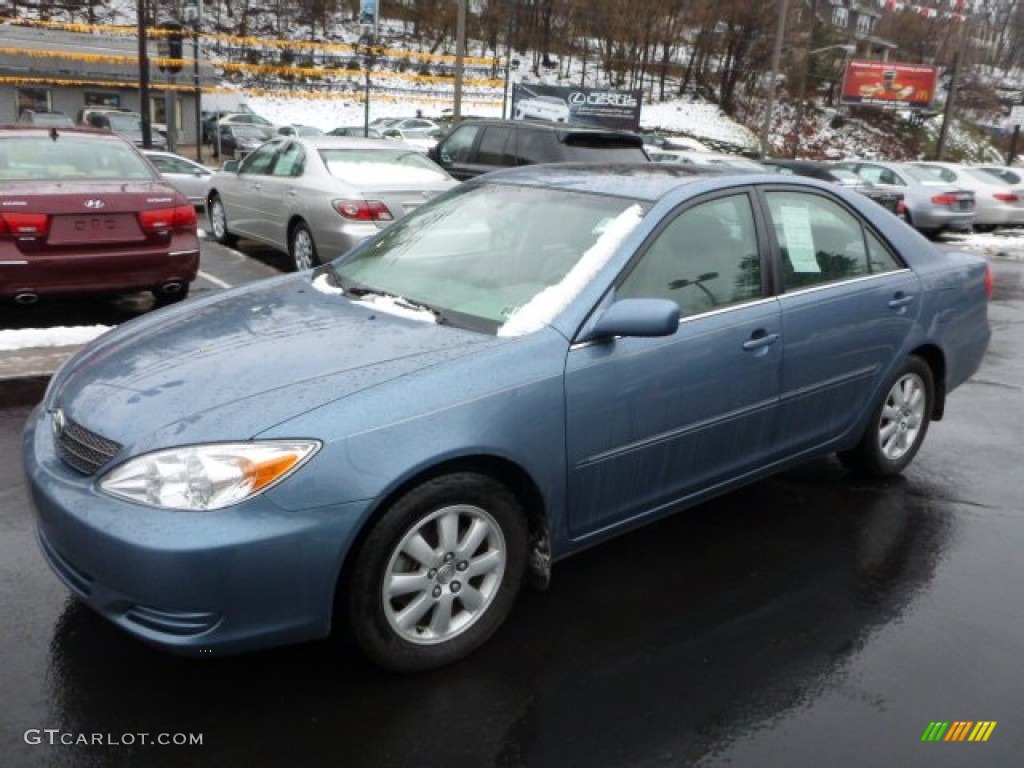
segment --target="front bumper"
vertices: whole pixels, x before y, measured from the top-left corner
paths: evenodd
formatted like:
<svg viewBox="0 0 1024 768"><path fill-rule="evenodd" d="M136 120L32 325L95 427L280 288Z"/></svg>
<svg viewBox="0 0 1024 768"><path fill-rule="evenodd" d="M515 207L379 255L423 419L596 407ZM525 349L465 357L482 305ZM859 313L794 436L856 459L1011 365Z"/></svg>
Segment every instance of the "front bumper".
<svg viewBox="0 0 1024 768"><path fill-rule="evenodd" d="M165 650L187 655L230 653L319 638L330 632L337 577L366 505L356 503L296 511L283 510L265 494L237 506L214 512L171 512L123 502L96 491L96 477L87 477L66 466L55 454L49 415L40 406L29 420L22 447L41 548L53 571L89 606L130 633Z"/></svg>

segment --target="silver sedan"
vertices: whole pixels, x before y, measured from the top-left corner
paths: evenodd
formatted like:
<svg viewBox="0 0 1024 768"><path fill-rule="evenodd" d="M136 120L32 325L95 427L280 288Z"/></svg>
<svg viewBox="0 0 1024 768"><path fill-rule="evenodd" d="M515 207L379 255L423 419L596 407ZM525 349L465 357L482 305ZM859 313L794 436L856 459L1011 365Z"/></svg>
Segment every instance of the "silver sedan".
<svg viewBox="0 0 1024 768"><path fill-rule="evenodd" d="M930 177L922 171L901 163L857 160L838 162L834 166L850 170L883 190L903 193L908 222L924 234L933 237L945 231L970 231L975 220L975 195L973 191L957 184Z"/></svg>
<svg viewBox="0 0 1024 768"><path fill-rule="evenodd" d="M213 172L210 168L171 152L155 150L141 150L144 154L166 180L187 197L192 204L198 207L205 206L206 202L206 192Z"/></svg>
<svg viewBox="0 0 1024 768"><path fill-rule="evenodd" d="M298 271L337 257L434 196L459 183L438 166L411 147L384 140L321 136L278 138L259 147L241 161L230 161L211 178L208 193L211 230L218 242L231 244L240 237L261 241L289 254Z"/></svg>

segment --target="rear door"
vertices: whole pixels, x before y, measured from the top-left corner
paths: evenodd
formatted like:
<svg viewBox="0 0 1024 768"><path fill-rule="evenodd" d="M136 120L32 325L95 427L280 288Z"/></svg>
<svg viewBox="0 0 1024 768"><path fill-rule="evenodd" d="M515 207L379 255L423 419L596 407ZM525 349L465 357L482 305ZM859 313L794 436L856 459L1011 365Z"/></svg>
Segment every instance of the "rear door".
<svg viewBox="0 0 1024 768"><path fill-rule="evenodd" d="M819 191L767 190L763 191L767 212L780 257L783 364L776 445L781 454L790 455L815 448L847 432L870 405L869 399L891 368L912 329L921 304L919 280L860 216L836 199Z"/></svg>

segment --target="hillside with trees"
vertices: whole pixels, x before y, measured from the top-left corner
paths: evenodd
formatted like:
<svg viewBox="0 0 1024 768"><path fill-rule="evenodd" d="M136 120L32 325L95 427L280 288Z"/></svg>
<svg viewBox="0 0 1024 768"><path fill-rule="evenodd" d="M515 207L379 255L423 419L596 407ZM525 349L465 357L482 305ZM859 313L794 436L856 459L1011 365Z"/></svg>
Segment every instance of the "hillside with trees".
<svg viewBox="0 0 1024 768"><path fill-rule="evenodd" d="M844 61L836 50L856 43L859 57L871 46L888 49L890 60L939 66L941 89L947 88L956 62L958 70L956 118L988 130L997 142L1006 140L995 131L1012 104L1020 103L1024 65L1024 0L922 0L914 5L895 0L866 0L836 4L822 0L622 0L467 0L468 54L490 61L490 77L501 77L507 56L517 61L525 77L543 81L642 90L647 104L688 97L714 103L733 119L757 132L763 118L780 9L786 8L777 92L778 113L772 127L772 151L784 155L797 145L805 155L823 154L814 137L864 124L869 135L876 126L906 156L925 154L933 136L925 122L942 112L943 90L928 114L910 116L860 108L836 109L835 96ZM205 0L202 31L248 37L351 43L359 39L358 0ZM380 0L379 44L434 54L454 54L457 0ZM136 7L143 3L151 19L159 18L179 7L178 0L0 0L0 16L84 24L135 24ZM872 28L844 29L835 23L840 5L854 13L868 5L873 19ZM281 77L246 73L247 83L256 88L278 88ZM339 65L307 56L302 64L328 69ZM286 50L274 62L288 66L297 58ZM241 54L248 61L260 61L265 54L256 50Z"/></svg>

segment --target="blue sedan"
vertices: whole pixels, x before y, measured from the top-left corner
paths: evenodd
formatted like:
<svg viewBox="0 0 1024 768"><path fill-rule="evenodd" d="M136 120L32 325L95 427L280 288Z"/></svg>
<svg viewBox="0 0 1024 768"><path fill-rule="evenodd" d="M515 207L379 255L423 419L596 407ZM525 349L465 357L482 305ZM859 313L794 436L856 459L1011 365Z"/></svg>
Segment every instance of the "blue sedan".
<svg viewBox="0 0 1024 768"><path fill-rule="evenodd" d="M523 583L546 584L553 562L601 540L821 454L836 453L852 470L882 477L902 472L919 450L931 422L942 418L950 393L977 370L989 342L987 262L972 255L941 252L901 221L858 193L811 180L757 174L727 175L651 163L641 166L537 165L490 174L440 196L331 263L153 313L111 331L77 354L57 373L25 430L24 453L43 553L58 576L87 604L132 634L165 649L187 654L236 652L321 637L341 628L370 659L393 670L420 670L453 662L477 648L501 625Z"/></svg>

